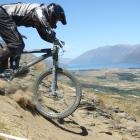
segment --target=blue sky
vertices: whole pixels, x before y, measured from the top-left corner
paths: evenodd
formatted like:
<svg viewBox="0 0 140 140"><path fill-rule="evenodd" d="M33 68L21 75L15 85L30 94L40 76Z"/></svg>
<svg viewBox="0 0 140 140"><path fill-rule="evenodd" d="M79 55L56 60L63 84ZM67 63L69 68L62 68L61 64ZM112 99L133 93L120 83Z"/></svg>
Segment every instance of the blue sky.
<svg viewBox="0 0 140 140"><path fill-rule="evenodd" d="M44 3L49 4L47 3L55 2L61 5L65 9L68 25L64 26L59 23L57 30L56 28L57 37L66 42L65 50L66 50L64 57L71 58L77 57L86 51L99 47L108 45L125 44L140 44L140 0L68 0L33 0L21 0L21 2L27 2ZM20 32L28 37L28 39L24 40L26 45L26 49L33 49L40 48L51 47L51 44L41 40L35 29L31 28L19 27ZM1 3L19 2L16 0L1 0L0 4Z"/></svg>

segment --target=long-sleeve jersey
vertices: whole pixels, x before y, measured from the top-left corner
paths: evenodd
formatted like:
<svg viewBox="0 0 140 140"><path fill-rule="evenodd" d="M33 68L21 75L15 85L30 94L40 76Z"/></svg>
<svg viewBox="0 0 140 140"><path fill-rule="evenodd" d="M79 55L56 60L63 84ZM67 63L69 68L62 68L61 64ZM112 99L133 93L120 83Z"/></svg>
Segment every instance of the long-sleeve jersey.
<svg viewBox="0 0 140 140"><path fill-rule="evenodd" d="M42 4L40 5L41 4L32 3L34 4L28 3L12 3L14 4L9 4L1 5L5 10L10 17L14 20L17 26L21 26L32 27L36 28L38 32L42 39L43 39L49 42L53 42L54 40L51 35L52 30L50 26L49 25L48 21L47 6Z"/></svg>

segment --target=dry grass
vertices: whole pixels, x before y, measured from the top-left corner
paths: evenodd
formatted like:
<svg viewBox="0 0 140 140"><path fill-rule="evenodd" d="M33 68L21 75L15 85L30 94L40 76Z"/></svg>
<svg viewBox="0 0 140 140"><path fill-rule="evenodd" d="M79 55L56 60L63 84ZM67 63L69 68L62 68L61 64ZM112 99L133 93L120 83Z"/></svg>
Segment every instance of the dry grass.
<svg viewBox="0 0 140 140"><path fill-rule="evenodd" d="M0 136L0 140L7 140L9 139L1 138Z"/></svg>
<svg viewBox="0 0 140 140"><path fill-rule="evenodd" d="M113 96L109 95L105 95L101 94L100 96L98 93L98 95L100 98L105 104L105 105L109 107L110 106L118 106L120 109L125 111L132 115L134 117L135 117L138 122L140 122L140 100L138 99L127 97L121 97L120 95L120 97L116 95L117 96L113 95L115 96L111 95Z"/></svg>
<svg viewBox="0 0 140 140"><path fill-rule="evenodd" d="M0 130L4 130L6 128L5 123L4 123L0 121Z"/></svg>
<svg viewBox="0 0 140 140"><path fill-rule="evenodd" d="M21 107L25 110L27 110L31 112L31 113L35 115L36 113L37 115L37 111L35 105L32 100L32 93L30 92L25 92L21 90L19 90L14 94L13 93L12 97L19 105Z"/></svg>

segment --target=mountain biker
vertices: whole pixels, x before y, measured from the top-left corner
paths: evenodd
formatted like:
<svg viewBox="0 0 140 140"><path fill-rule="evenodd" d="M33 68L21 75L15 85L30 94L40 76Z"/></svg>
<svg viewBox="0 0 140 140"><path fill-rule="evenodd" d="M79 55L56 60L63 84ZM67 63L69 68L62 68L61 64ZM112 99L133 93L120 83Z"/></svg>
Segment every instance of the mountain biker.
<svg viewBox="0 0 140 140"><path fill-rule="evenodd" d="M52 30L58 27L56 25L59 20L64 25L66 25L67 24L64 10L61 6L55 3L51 3L48 5L44 4L28 3L24 3L18 2L20 3L16 3L0 5L0 35L6 44L6 47L0 48L0 66L1 72L8 68L8 60L10 56L10 67L14 69L18 68L19 66L20 56L23 50L25 45L24 44L22 36L18 31L17 26L21 26L30 27L36 28L41 38L46 41L52 43L54 42L56 38L56 33Z"/></svg>

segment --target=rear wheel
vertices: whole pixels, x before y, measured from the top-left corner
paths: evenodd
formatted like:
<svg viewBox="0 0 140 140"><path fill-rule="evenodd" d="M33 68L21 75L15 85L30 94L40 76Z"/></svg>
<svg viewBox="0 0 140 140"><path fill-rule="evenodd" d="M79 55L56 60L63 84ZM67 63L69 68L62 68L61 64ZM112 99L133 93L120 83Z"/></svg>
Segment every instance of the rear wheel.
<svg viewBox="0 0 140 140"><path fill-rule="evenodd" d="M53 75L52 73L52 69L48 70L50 71L44 71L37 79L34 84L33 89L33 99L35 103L37 110L44 116L48 118L63 118L68 116L74 112L78 106L80 102L81 98L81 92L80 85L76 78L71 74L67 71L62 69L57 69L57 83L56 96L51 95L52 89L51 90L52 84L52 79Z"/></svg>

